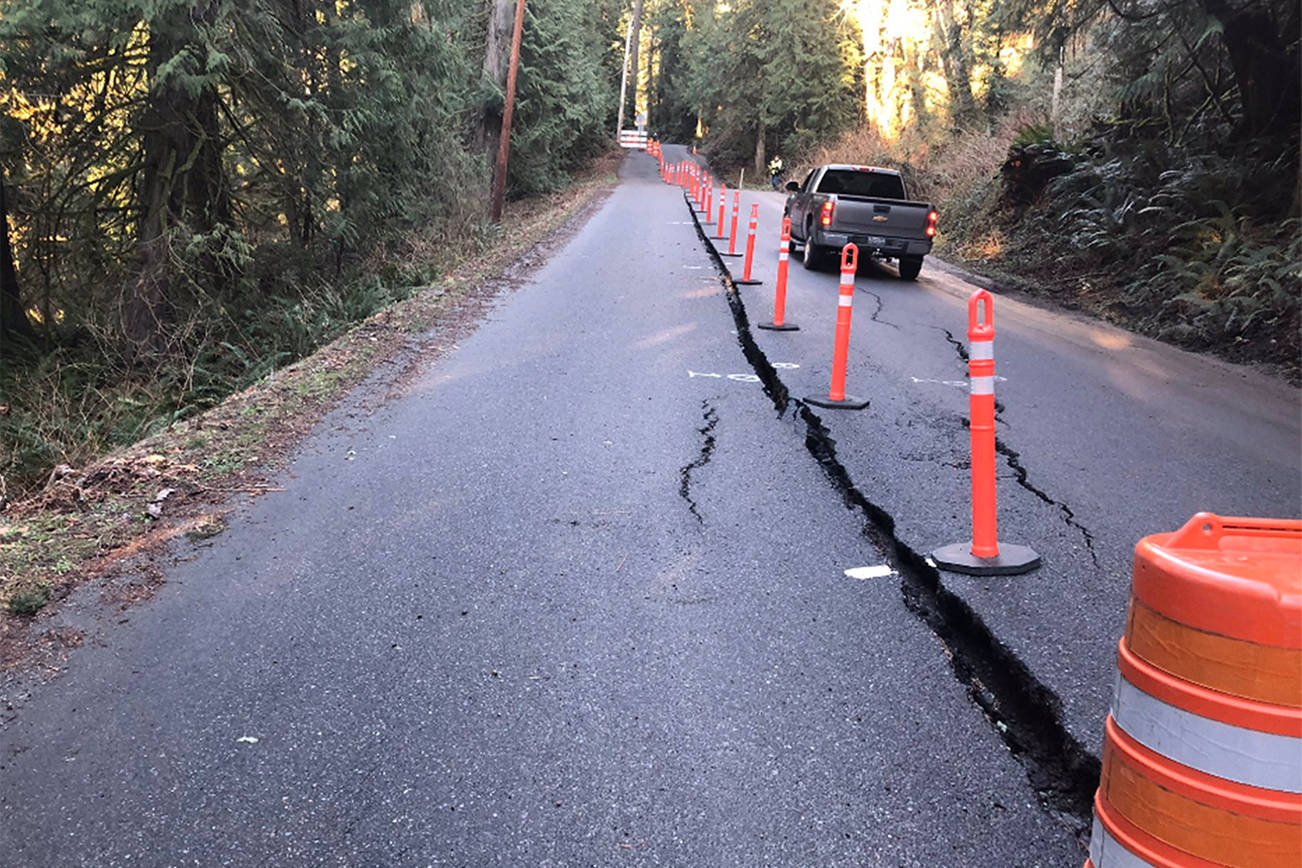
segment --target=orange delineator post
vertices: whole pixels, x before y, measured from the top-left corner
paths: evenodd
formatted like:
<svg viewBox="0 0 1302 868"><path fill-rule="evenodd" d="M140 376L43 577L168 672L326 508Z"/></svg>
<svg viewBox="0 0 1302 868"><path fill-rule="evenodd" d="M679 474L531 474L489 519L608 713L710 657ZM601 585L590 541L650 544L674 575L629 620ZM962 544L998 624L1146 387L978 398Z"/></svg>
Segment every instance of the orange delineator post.
<svg viewBox="0 0 1302 868"><path fill-rule="evenodd" d="M1030 571L1040 565L1041 559L1030 547L1008 544L1001 549L997 534L995 399L994 395L995 367L993 348L994 336L992 295L982 288L969 297L969 355L970 461L972 533L971 542L954 544L937 549L932 555L933 562L943 569L974 575L1013 575Z"/></svg>
<svg viewBox="0 0 1302 868"><path fill-rule="evenodd" d="M759 285L762 281L751 278L758 216L758 203L752 203L749 219L742 280L734 280L734 285Z"/></svg>
<svg viewBox="0 0 1302 868"><path fill-rule="evenodd" d="M736 243L738 226L740 191L735 189L732 203L729 242L729 248L726 255L733 256L738 255L736 251Z"/></svg>
<svg viewBox="0 0 1302 868"><path fill-rule="evenodd" d="M761 329L781 331L798 330L798 326L785 322L785 313L786 289L788 272L791 230L791 223L790 218L784 216L781 228L773 318L771 322L756 324Z"/></svg>
<svg viewBox="0 0 1302 868"><path fill-rule="evenodd" d="M714 237L721 240L724 236L727 189L726 185L727 184L721 184L719 199L718 226Z"/></svg>
<svg viewBox="0 0 1302 868"><path fill-rule="evenodd" d="M858 262L858 246L850 242L842 248L841 263L841 272L835 333L832 376L828 397L807 397L805 401L816 406L837 409L862 409L868 406L869 400L845 395L845 382L848 363L848 349L851 327L854 283Z"/></svg>
<svg viewBox="0 0 1302 868"><path fill-rule="evenodd" d="M1295 868L1302 863L1302 520L1235 518L1200 512L1176 532L1146 536L1135 548L1131 597L1125 632L1118 646L1119 679L1105 726L1103 761L1087 868L1115 868L1142 864L1165 868Z"/></svg>
<svg viewBox="0 0 1302 868"><path fill-rule="evenodd" d="M995 422L994 389L995 364L993 354L994 331L990 297L987 291L984 297L975 292L969 301L969 323L970 447L971 451L970 470L972 493L972 536L971 555L980 558L998 558L995 465Z"/></svg>
<svg viewBox="0 0 1302 868"><path fill-rule="evenodd" d="M708 224L712 209L714 189L714 179L710 178L706 188L705 202L703 214L704 218L704 222Z"/></svg>

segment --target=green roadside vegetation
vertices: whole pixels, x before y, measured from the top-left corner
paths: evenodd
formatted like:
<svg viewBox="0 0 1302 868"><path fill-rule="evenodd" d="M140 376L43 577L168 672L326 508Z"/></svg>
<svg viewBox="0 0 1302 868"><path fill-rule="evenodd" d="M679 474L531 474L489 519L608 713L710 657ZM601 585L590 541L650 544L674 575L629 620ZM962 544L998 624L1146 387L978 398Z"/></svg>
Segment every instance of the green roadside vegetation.
<svg viewBox="0 0 1302 868"><path fill-rule="evenodd" d="M480 304L506 287L521 258L534 247L563 241L562 227L581 221L614 184L617 155L609 154L557 192L508 203L502 224L480 244L462 246L452 260L439 256L442 270L427 286L409 287L403 299L392 301L301 360L274 371L212 407L76 468L61 464L36 494L9 506L0 516L0 642L20 630L22 621L88 579L108 573L126 558L152 553L180 536L196 544L223 531L232 495L256 496L269 490L268 476L281 457L346 393L385 362L393 363L379 390L394 389L474 324Z"/></svg>

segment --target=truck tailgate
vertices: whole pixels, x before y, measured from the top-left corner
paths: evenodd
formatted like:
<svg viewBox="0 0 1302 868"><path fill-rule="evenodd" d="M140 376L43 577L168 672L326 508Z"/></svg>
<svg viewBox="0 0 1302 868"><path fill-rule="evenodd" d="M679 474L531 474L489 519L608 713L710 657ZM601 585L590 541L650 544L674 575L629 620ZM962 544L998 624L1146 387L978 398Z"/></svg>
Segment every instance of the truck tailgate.
<svg viewBox="0 0 1302 868"><path fill-rule="evenodd" d="M836 231L873 236L925 238L929 208L927 203L842 196L837 195L832 228Z"/></svg>

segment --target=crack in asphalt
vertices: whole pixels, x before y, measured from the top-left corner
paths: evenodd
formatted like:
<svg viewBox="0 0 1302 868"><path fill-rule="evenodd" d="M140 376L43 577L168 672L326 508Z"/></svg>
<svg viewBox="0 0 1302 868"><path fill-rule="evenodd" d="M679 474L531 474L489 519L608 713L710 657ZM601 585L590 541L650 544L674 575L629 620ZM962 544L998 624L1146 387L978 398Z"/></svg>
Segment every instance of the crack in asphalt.
<svg viewBox="0 0 1302 868"><path fill-rule="evenodd" d="M679 494L687 502L689 510L700 524L704 524L703 518L690 492L692 472L708 464L712 457L716 443L713 432L718 420L717 410L707 400L702 402L705 425L697 430L703 439L698 458L680 469L680 479Z"/></svg>
<svg viewBox="0 0 1302 868"><path fill-rule="evenodd" d="M966 347L962 342L955 338L951 331L938 326L931 326L944 334L946 339L952 346L964 364L966 364L970 361L968 352Z"/></svg>
<svg viewBox="0 0 1302 868"><path fill-rule="evenodd" d="M1100 774L1101 764L1062 724L1061 700L1029 670L1025 663L996 637L980 616L963 600L944 586L938 570L897 536L895 518L864 495L837 456L835 441L819 416L802 401L794 398L754 339L743 302L712 245L705 245L722 276L742 351L782 418L794 403L793 418L804 422L806 450L815 458L847 508L858 510L864 517L863 534L899 576L905 607L933 633L944 647L952 673L1023 768L1044 809L1072 832L1083 849L1090 833L1093 797Z"/></svg>
<svg viewBox="0 0 1302 868"><path fill-rule="evenodd" d="M861 288L859 291L869 296L875 300L876 306L870 315L870 320L890 327L899 330L900 325L878 318L884 307L884 302L880 295L873 291Z"/></svg>
<svg viewBox="0 0 1302 868"><path fill-rule="evenodd" d="M1009 467L1013 470L1017 484L1048 505L1056 507L1060 512L1065 523L1081 533L1092 562L1096 569L1102 569L1095 547L1093 534L1076 519L1074 512L1068 505L1051 497L1028 480L1028 470L1021 464L1020 454L996 437L995 444L996 452L1004 457Z"/></svg>

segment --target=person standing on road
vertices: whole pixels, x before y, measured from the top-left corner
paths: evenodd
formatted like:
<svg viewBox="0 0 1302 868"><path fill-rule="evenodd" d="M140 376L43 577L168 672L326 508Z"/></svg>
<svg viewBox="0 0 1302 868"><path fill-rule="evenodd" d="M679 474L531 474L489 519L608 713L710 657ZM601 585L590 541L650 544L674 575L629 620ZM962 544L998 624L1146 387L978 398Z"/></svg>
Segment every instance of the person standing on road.
<svg viewBox="0 0 1302 868"><path fill-rule="evenodd" d="M781 175L784 167L783 162L780 156L775 155L768 165L768 169L771 177L771 185L774 190L778 190Z"/></svg>

